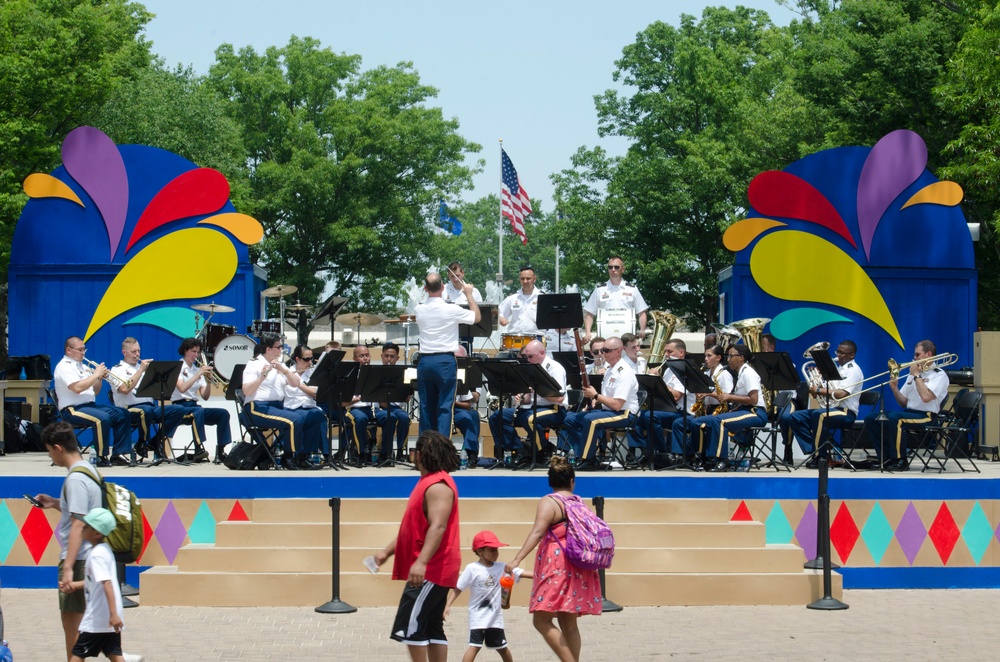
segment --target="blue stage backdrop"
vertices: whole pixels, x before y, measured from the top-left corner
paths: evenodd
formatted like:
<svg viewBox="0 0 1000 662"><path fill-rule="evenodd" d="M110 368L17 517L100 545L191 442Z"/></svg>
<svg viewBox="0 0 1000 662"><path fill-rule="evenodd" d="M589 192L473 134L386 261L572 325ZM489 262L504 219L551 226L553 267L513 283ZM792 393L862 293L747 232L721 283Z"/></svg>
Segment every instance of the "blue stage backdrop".
<svg viewBox="0 0 1000 662"><path fill-rule="evenodd" d="M751 206L747 218L733 225L724 236L725 247L737 253L734 266L720 274L721 313L725 322L757 317L772 318L767 330L779 339L778 350L788 351L798 366L804 351L817 341L830 341L832 349L845 338L858 343L857 360L867 376L886 371L889 357L901 363L912 360L913 345L926 338L936 342L938 353L953 352L960 358L954 368L973 365L973 334L977 329L977 280L970 231L959 205L964 193L955 182L940 181L926 168L927 154L923 140L911 131L899 130L886 135L873 148L843 147L816 153L791 164L785 170L760 173L747 190Z"/></svg>
<svg viewBox="0 0 1000 662"><path fill-rule="evenodd" d="M145 358L174 359L181 339L194 334L197 313L190 305L212 303L231 306L236 312L215 315L214 323L232 326L237 333L244 333L258 313L260 294L265 285L264 272L250 263L248 246L261 240L264 230L254 218L237 213L229 199L229 185L223 174L158 148L133 145L118 146L96 128L81 127L69 133L62 146L63 165L50 174L33 174L23 182L29 198L13 234L9 283L9 350L11 355L50 354L53 366L62 356L64 338L77 334L88 344L88 358L111 366L121 360L120 342L127 336L139 338Z"/></svg>

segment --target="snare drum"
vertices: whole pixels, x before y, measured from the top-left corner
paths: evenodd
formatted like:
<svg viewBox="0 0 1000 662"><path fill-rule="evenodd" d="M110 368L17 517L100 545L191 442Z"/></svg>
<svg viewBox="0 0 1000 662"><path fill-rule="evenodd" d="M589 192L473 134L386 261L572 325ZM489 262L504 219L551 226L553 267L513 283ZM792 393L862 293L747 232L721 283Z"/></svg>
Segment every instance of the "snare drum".
<svg viewBox="0 0 1000 662"><path fill-rule="evenodd" d="M598 310L597 323L597 334L604 338L619 337L626 333L635 333L636 317L635 312L631 309L604 309Z"/></svg>
<svg viewBox="0 0 1000 662"><path fill-rule="evenodd" d="M501 341L501 348L504 350L519 350L535 339L545 343L544 335L512 334L502 334Z"/></svg>
<svg viewBox="0 0 1000 662"><path fill-rule="evenodd" d="M226 381L230 380L237 364L245 364L253 359L256 342L247 335L232 335L226 338L215 347L214 360L215 369Z"/></svg>
<svg viewBox="0 0 1000 662"><path fill-rule="evenodd" d="M253 334L259 338L265 333L268 333L281 336L281 325L279 320L254 320L252 323L252 328Z"/></svg>
<svg viewBox="0 0 1000 662"><path fill-rule="evenodd" d="M208 353L226 338L236 333L236 327L234 326L215 324L206 324L202 331L205 342L203 349Z"/></svg>

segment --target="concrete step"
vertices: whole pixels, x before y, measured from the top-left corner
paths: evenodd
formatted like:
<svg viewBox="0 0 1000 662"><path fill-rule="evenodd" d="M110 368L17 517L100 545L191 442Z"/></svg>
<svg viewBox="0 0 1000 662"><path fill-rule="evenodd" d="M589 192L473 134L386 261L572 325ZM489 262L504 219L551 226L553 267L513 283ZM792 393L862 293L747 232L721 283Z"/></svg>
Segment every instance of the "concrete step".
<svg viewBox="0 0 1000 662"><path fill-rule="evenodd" d="M701 573L794 572L800 570L805 559L801 548L794 545L769 545L764 547L702 548L639 548L617 547L611 573L646 573L650 572ZM175 564L182 572L328 572L332 565L332 555L329 547L219 547L208 544L188 544L179 551ZM340 568L343 573L360 570L363 557L374 553L379 547L341 547ZM463 554L462 567L476 560L476 556L468 549ZM500 556L501 563L513 557L516 549L503 549ZM529 570L533 562L532 557L522 566Z"/></svg>
<svg viewBox="0 0 1000 662"><path fill-rule="evenodd" d="M811 571L801 571L794 573L698 573L682 574L660 573L624 574L609 573L607 577L608 598L623 606L767 605L806 605L822 596L822 575ZM144 606L217 606L223 607L266 606L316 607L333 598L330 573L241 573L237 572L203 573L179 572L176 566L162 566L143 572L141 582L141 601ZM373 575L363 571L341 573L339 599L357 607L393 606L397 604L404 582L391 580L389 571ZM526 607L530 596L530 580L525 580L514 587L512 605ZM839 574L833 576L833 597L842 598L842 582ZM459 604L465 604L463 595Z"/></svg>
<svg viewBox="0 0 1000 662"><path fill-rule="evenodd" d="M693 523L657 522L634 523L614 523L613 528L617 545L628 547L758 547L765 545L765 525L759 522ZM236 521L225 521L216 526L216 545L222 547L319 547L332 544L332 528L330 524L288 522L282 523L267 523ZM385 544L398 533L398 524L393 522L374 522L370 523L340 523L341 546L377 548ZM474 533L487 528L493 531L500 540L518 548L530 530L530 522L471 522L463 518L461 525L461 543L463 547L470 546Z"/></svg>
<svg viewBox="0 0 1000 662"><path fill-rule="evenodd" d="M721 499L660 500L648 499L613 499L605 501L605 519L610 522L728 522L731 514L728 501ZM325 499L262 499L249 502L247 514L255 522L297 522L331 523L332 511ZM501 509L495 499L463 499L459 502L462 522L490 522L494 520L532 522L537 508L538 499L504 499ZM348 499L341 502L340 519L341 523L400 522L406 501L399 499Z"/></svg>

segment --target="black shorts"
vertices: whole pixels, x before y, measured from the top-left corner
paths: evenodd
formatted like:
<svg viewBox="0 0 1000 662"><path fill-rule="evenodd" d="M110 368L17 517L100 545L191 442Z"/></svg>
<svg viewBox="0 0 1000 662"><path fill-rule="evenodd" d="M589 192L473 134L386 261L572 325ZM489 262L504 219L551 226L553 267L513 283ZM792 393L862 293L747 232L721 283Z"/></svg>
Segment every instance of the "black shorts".
<svg viewBox="0 0 1000 662"><path fill-rule="evenodd" d="M448 644L443 627L443 614L449 589L424 580L420 587L415 588L407 584L402 595L392 629L391 638L409 645L425 646L429 644Z"/></svg>
<svg viewBox="0 0 1000 662"><path fill-rule="evenodd" d="M72 651L72 655L84 658L97 657L102 653L109 658L113 655L122 656L121 632L110 632L92 633L80 632Z"/></svg>
<svg viewBox="0 0 1000 662"><path fill-rule="evenodd" d="M507 647L507 642L505 636L504 628L485 628L483 629L474 629L470 631L470 637L469 646L476 647L484 647L488 649L503 649Z"/></svg>

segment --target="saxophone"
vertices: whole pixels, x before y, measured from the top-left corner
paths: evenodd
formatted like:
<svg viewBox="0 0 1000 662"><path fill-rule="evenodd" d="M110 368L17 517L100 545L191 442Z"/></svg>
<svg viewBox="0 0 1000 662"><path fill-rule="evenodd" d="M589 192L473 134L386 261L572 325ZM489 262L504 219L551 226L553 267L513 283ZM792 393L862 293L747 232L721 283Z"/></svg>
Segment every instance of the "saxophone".
<svg viewBox="0 0 1000 662"><path fill-rule="evenodd" d="M703 398L701 401L696 401L692 407L691 416L703 416L708 414L706 405ZM712 380L715 386L715 391L713 395L718 399L718 396L722 394L722 390L717 376L713 376ZM720 407L721 405L721 399L720 401Z"/></svg>

